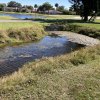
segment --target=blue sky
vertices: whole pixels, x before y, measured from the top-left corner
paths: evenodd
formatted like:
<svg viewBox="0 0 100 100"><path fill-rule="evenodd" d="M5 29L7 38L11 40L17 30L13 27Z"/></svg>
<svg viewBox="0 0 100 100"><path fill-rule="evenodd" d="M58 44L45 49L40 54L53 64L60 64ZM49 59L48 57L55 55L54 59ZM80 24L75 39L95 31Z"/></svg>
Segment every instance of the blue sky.
<svg viewBox="0 0 100 100"><path fill-rule="evenodd" d="M69 8L70 4L71 5L68 1L69 0L14 0L12 1L16 1L22 3L22 5L31 5L38 4L39 5L45 2L49 2L53 5L56 3L60 3L58 4L63 5L67 8ZM0 1L0 3L6 3L12 0L1 0Z"/></svg>

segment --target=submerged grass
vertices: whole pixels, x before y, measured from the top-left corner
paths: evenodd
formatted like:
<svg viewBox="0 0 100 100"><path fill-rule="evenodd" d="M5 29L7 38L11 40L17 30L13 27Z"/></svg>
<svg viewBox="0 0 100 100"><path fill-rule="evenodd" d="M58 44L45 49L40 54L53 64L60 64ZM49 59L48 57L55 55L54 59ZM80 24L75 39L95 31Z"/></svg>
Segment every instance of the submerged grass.
<svg viewBox="0 0 100 100"><path fill-rule="evenodd" d="M19 99L26 100L31 100L29 99L36 100L99 100L100 96L100 77L99 79L100 73L100 45L93 47L84 48L78 51L73 52L70 54L62 55L57 57L45 58L38 60L32 63L29 63L23 66L23 68L9 76L7 76L0 78L0 96L2 100L21 100Z"/></svg>

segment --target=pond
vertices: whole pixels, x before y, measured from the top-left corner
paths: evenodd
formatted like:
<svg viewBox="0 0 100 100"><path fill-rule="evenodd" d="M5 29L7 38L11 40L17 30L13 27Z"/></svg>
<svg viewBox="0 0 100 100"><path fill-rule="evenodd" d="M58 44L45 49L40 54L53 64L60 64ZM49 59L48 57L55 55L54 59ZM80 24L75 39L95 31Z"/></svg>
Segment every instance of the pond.
<svg viewBox="0 0 100 100"><path fill-rule="evenodd" d="M0 16L9 16L20 19L29 19L34 18L32 19L37 18L45 18L45 16L34 14L36 15L26 14L9 14L3 13L5 14L0 14Z"/></svg>
<svg viewBox="0 0 100 100"><path fill-rule="evenodd" d="M35 59L39 59L43 57L51 57L63 54L69 53L73 50L77 50L75 49L79 48L79 45L68 41L69 40L65 37L55 37L47 36L45 37L41 40L37 42L32 43L28 43L24 45L14 46L8 46L0 49L0 76L3 75L11 73L18 70L18 69L22 67L22 65L23 65L28 62L34 61Z"/></svg>

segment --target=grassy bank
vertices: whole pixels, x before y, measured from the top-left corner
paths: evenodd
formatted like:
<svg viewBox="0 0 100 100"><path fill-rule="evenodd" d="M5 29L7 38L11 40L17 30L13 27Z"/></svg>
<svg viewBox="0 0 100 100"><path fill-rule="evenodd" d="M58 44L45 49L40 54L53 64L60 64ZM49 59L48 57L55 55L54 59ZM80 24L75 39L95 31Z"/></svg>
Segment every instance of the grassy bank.
<svg viewBox="0 0 100 100"><path fill-rule="evenodd" d="M19 12L8 12L0 11L1 14L5 14L3 13L10 14L33 14L35 13L31 13Z"/></svg>
<svg viewBox="0 0 100 100"><path fill-rule="evenodd" d="M75 15L45 15L46 17L46 19L54 19L52 20L61 19L61 20L64 19L71 19L72 17L72 19L79 16Z"/></svg>
<svg viewBox="0 0 100 100"><path fill-rule="evenodd" d="M99 20L96 20L96 22L90 23L86 23L80 20L69 19L65 20L54 20L48 19L50 20L45 20L42 22L49 23L49 25L47 25L47 30L52 31L56 30L61 31L69 31L74 32L85 35L96 38L99 38L100 40L100 27Z"/></svg>
<svg viewBox="0 0 100 100"><path fill-rule="evenodd" d="M16 19L16 18L9 16L0 16L0 20L9 20Z"/></svg>
<svg viewBox="0 0 100 100"><path fill-rule="evenodd" d="M0 99L3 100L99 100L100 98L100 45L96 45L98 46L90 47L86 47L68 54L63 55L55 57L45 58L39 59L41 60L36 60L33 62L25 64L18 72L15 72L11 75L0 78ZM83 32L90 29L87 28L86 25L82 26L84 24L89 24L87 23L82 23L81 21L71 20L59 20L53 19L55 20L49 19L51 20L45 19L41 24L36 22L36 23L29 22L11 23L0 23L0 42L1 44L21 42L33 41L40 38L45 35L44 26L43 28L44 22L46 26L47 25L52 24L54 21L54 25L62 25L58 28L61 30L67 31L67 30L76 32L77 30L81 31L83 28ZM99 29L95 29L97 33L97 31ZM90 31L89 35L92 32ZM93 31L93 35L95 34ZM93 23L88 23L91 24ZM98 25L100 24L95 24Z"/></svg>
<svg viewBox="0 0 100 100"><path fill-rule="evenodd" d="M76 27L80 27L89 29L93 30L91 29L95 30L99 30L100 32L100 19L97 19L93 22L83 22L83 21L79 19L78 20L79 16L73 15L46 15L46 18L44 19L34 19L38 21L42 21L43 23L47 23L52 24L56 23L60 25L62 25L62 24L67 26L69 23L71 27L71 25L74 26L76 25ZM74 28L73 31L75 31Z"/></svg>
<svg viewBox="0 0 100 100"><path fill-rule="evenodd" d="M56 57L47 58L44 58L40 60L36 60L35 62L24 65L23 68L13 74L12 75L1 78L0 79L0 96L2 100L20 100L18 99L27 100L33 99L36 100L99 100L100 96L100 77L99 79L100 73L100 46L96 46L94 47L90 47L82 49L78 51L73 52L73 53L60 56Z"/></svg>
<svg viewBox="0 0 100 100"><path fill-rule="evenodd" d="M39 23L27 22L20 22L18 23L0 23L0 45L2 45L12 43L24 42L28 42L36 40L42 38L46 33L44 30L44 29L43 25Z"/></svg>

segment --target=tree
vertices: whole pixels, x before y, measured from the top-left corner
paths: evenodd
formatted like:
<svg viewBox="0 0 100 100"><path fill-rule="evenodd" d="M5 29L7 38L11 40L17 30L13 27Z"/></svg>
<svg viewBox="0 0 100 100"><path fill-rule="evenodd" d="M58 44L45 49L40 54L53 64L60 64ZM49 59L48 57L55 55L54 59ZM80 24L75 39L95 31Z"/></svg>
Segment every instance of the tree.
<svg viewBox="0 0 100 100"><path fill-rule="evenodd" d="M7 5L3 4L0 4L0 11L3 11L5 6Z"/></svg>
<svg viewBox="0 0 100 100"><path fill-rule="evenodd" d="M34 6L35 10L36 13L36 9L38 8L38 5L36 3Z"/></svg>
<svg viewBox="0 0 100 100"><path fill-rule="evenodd" d="M69 11L75 11L74 6L73 4L70 8L69 6Z"/></svg>
<svg viewBox="0 0 100 100"><path fill-rule="evenodd" d="M39 5L38 11L39 11L45 12L47 9L49 14L49 10L53 8L53 7L50 3L46 2L45 3L40 6Z"/></svg>
<svg viewBox="0 0 100 100"><path fill-rule="evenodd" d="M65 9L65 7L63 6L59 6L57 9L58 11L63 12Z"/></svg>
<svg viewBox="0 0 100 100"><path fill-rule="evenodd" d="M55 5L56 9L56 11L59 6L59 4L57 2Z"/></svg>
<svg viewBox="0 0 100 100"><path fill-rule="evenodd" d="M44 10L48 10L48 12L49 14L49 10L53 8L53 7L49 2L45 2L43 5Z"/></svg>
<svg viewBox="0 0 100 100"><path fill-rule="evenodd" d="M37 10L39 13L39 11L43 12L44 10L43 6L41 5L40 5Z"/></svg>
<svg viewBox="0 0 100 100"><path fill-rule="evenodd" d="M30 6L27 5L26 7L30 10L32 11L33 10L33 6L30 5Z"/></svg>
<svg viewBox="0 0 100 100"><path fill-rule="evenodd" d="M83 10L83 17L84 17L84 21L88 21L88 16L92 14L92 16L97 14L97 13L100 10L100 0L69 0L74 6L75 10L76 8L80 8L81 12ZM95 12L95 13L94 12ZM93 13L94 13L94 14Z"/></svg>
<svg viewBox="0 0 100 100"><path fill-rule="evenodd" d="M7 6L10 7L17 7L18 8L22 7L21 3L16 2L14 1L10 1Z"/></svg>

